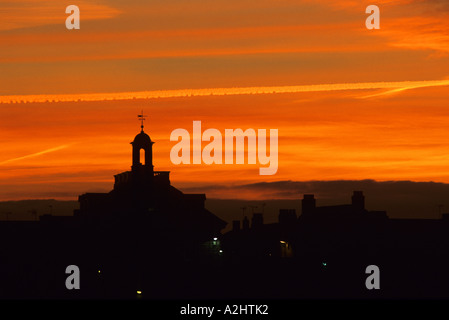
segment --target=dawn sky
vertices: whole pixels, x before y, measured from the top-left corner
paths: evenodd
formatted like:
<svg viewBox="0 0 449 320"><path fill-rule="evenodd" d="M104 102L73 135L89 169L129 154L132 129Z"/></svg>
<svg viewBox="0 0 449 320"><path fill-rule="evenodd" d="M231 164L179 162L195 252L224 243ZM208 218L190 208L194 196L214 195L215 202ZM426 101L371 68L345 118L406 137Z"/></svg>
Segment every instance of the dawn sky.
<svg viewBox="0 0 449 320"><path fill-rule="evenodd" d="M328 1L169 1L76 1L68 4L57 1L20 0L0 3L0 181L0 200L39 198L74 199L81 193L97 191L104 192L112 188L114 174L127 170L131 165L131 141L140 130L137 115L143 109L148 116L144 129L156 143L153 149L155 170L170 170L172 184L181 189L217 185L224 186L286 180L399 180L449 182L449 4L445 1ZM170 162L170 132L182 127L191 132L193 120L202 120L203 130L214 127L223 133L225 129L279 129L279 169L275 176L258 176L259 165L175 165ZM78 4L81 14L81 30L65 29L65 7L70 4ZM374 3L380 7L380 30L367 30L365 7ZM244 196L236 192L235 198Z"/></svg>

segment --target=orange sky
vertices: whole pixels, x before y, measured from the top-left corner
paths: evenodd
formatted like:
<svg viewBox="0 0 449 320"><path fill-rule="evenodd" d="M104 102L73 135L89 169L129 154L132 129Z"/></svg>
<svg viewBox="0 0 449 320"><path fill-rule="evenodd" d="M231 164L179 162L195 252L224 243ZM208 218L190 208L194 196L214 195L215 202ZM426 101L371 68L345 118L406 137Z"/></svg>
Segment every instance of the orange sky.
<svg viewBox="0 0 449 320"><path fill-rule="evenodd" d="M377 1L381 14L381 30L365 29L365 7L372 3L361 1L237 1L129 1L77 1L81 14L81 30L65 30L65 7L58 1L20 0L0 5L0 181L0 200L36 198L76 199L77 194L90 191L109 191L113 184L113 175L131 168L131 148L129 143L138 132L137 114L142 108L149 117L145 128L154 141L154 162L156 170L171 170L171 182L179 188L286 180L343 180L358 179L429 181L449 182L449 89L449 5L444 1ZM279 169L275 176L258 176L259 165L173 165L169 160L170 149L175 143L169 141L171 130L185 128L191 132L193 120L202 120L203 129L258 128L279 129Z"/></svg>

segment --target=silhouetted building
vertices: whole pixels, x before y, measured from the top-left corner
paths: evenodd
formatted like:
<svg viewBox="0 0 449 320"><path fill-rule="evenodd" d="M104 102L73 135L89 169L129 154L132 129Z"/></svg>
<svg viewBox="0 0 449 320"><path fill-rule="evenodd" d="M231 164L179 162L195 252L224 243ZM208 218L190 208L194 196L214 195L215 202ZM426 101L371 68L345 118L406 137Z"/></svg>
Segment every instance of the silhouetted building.
<svg viewBox="0 0 449 320"><path fill-rule="evenodd" d="M316 201L313 194L305 194L302 200L302 210L301 219L327 219L332 218L340 220L347 218L363 219L368 218L380 218L387 219L386 211L369 211L365 209L365 198L362 191L354 191L351 200L351 204L336 205L330 206L316 206Z"/></svg>
<svg viewBox="0 0 449 320"><path fill-rule="evenodd" d="M75 213L77 217L93 222L104 223L108 221L124 224L128 221L145 223L150 232L169 232L175 235L187 234L196 238L206 240L220 234L220 230L226 226L226 222L218 218L205 208L206 194L185 194L171 185L168 171L154 171L152 147L154 143L144 131L143 126L141 131L132 142L132 165L130 170L115 175L114 189L108 193L87 193L79 196L80 209Z"/></svg>
<svg viewBox="0 0 449 320"><path fill-rule="evenodd" d="M256 228L263 225L263 214L261 213L254 213L252 218L252 222L251 226L252 228Z"/></svg>
<svg viewBox="0 0 449 320"><path fill-rule="evenodd" d="M360 210L365 210L365 198L362 191L354 191L352 198L352 205L355 209Z"/></svg>
<svg viewBox="0 0 449 320"><path fill-rule="evenodd" d="M136 293L152 299L232 298L349 298L372 297L374 292L365 289L365 268L369 265L378 265L382 271L380 295L384 298L449 297L449 214L443 214L442 219L389 219L385 211L370 211L365 208L365 197L362 191L354 191L349 205L317 206L314 194L305 194L301 202L301 213L298 218L294 209L279 209L278 223L264 223L263 213L253 213L251 220L247 217L232 222L232 231L220 234L226 223L205 208L206 195L202 194L185 194L171 185L169 171L155 171L153 163L153 141L143 130L132 141L132 159L131 170L116 174L113 189L107 193L86 193L79 196L80 209L72 216L42 215L39 221L0 221L0 298L58 298L62 297L97 298L134 298ZM67 290L64 285L66 267L73 264L81 268L82 290Z"/></svg>
<svg viewBox="0 0 449 320"><path fill-rule="evenodd" d="M263 224L263 214L253 213L251 228L247 227L242 230L235 228L223 237L223 245L226 250L240 257L259 255L259 256L288 258L305 253L315 252L329 257L336 252L349 254L356 247L364 246L370 248L379 244L378 240L380 234L386 234L388 218L385 211L369 211L365 209L365 199L362 191L354 191L351 203L347 204L330 206L317 206L314 194L305 194L301 201L302 213L298 218L294 209L280 209L278 217L278 223ZM242 223L249 225L246 216ZM238 221L234 221L234 225L237 225Z"/></svg>
<svg viewBox="0 0 449 320"><path fill-rule="evenodd" d="M249 230L249 225L250 227L249 221L247 217L248 216L245 216L242 222L242 229L246 231L247 230Z"/></svg>
<svg viewBox="0 0 449 320"><path fill-rule="evenodd" d="M169 171L155 171L153 164L153 140L144 132L142 124L141 132L137 134L132 142L132 161L131 170L116 174L113 189L107 193L86 193L79 196L80 207L70 216L42 215L38 221L14 222L0 220L0 240L16 238L7 248L0 248L0 269L3 274L0 280L0 297L83 297L134 297L137 290L142 291L142 287L147 288L147 297L181 296L186 297L187 293L172 287L190 279L189 273L194 272L204 260L211 264L221 255L220 240L221 231L227 223L205 209L206 194L186 194L171 185ZM55 275L64 275L65 268L72 264L77 265L82 271L82 291L68 291L64 285L64 278ZM26 273L38 272L34 277ZM21 278L31 278L24 283ZM203 270L206 278L208 272ZM210 283L209 279L203 283ZM183 284L187 288L191 285Z"/></svg>
<svg viewBox="0 0 449 320"><path fill-rule="evenodd" d="M302 213L303 215L307 215L314 212L314 211L316 207L316 201L313 194L305 194L303 199L302 202Z"/></svg>

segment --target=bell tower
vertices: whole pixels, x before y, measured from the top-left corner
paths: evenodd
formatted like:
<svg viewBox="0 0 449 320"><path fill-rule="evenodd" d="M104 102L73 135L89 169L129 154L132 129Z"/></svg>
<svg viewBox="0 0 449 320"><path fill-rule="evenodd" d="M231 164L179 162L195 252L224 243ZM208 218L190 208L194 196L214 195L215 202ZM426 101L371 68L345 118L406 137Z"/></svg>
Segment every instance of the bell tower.
<svg viewBox="0 0 449 320"><path fill-rule="evenodd" d="M146 118L143 112L137 116L141 122L141 133L137 134L132 143L132 171L139 171L143 169L146 171L154 172L153 159L152 146L154 143L148 135L144 131L144 125L143 123ZM145 151L144 152L144 159L141 159L141 150Z"/></svg>
<svg viewBox="0 0 449 320"><path fill-rule="evenodd" d="M169 171L154 171L153 160L153 145L154 143L149 136L149 135L144 132L144 124L145 116L143 112L137 116L140 122L141 120L141 131L135 137L131 143L132 147L132 162L131 171L127 171L114 175L115 180L114 187L114 191L126 193L133 189L132 193L135 195L140 192L144 192L154 187L158 189L168 187L170 186Z"/></svg>

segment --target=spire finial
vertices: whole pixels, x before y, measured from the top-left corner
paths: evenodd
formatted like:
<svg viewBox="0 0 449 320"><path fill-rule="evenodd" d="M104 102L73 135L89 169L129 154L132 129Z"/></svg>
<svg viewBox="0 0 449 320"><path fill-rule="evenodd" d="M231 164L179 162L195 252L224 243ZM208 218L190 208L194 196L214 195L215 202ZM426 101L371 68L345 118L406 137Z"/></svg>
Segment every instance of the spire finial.
<svg viewBox="0 0 449 320"><path fill-rule="evenodd" d="M142 109L141 114L138 115L138 118L141 122L141 130L143 133L144 124L144 120L146 120L146 114L145 116Z"/></svg>

